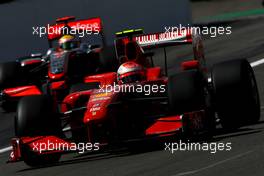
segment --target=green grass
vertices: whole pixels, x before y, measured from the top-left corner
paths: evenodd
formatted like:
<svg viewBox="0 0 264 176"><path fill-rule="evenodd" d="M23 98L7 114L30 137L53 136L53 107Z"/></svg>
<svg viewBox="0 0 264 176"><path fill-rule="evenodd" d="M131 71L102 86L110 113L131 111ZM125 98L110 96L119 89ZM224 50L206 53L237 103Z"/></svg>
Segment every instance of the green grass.
<svg viewBox="0 0 264 176"><path fill-rule="evenodd" d="M212 20L216 21L225 20L235 19L243 17L253 16L256 15L260 15L264 14L264 9L260 8L262 9L257 9L249 10L245 11L233 12L222 14L217 15L208 17L203 17L198 21Z"/></svg>

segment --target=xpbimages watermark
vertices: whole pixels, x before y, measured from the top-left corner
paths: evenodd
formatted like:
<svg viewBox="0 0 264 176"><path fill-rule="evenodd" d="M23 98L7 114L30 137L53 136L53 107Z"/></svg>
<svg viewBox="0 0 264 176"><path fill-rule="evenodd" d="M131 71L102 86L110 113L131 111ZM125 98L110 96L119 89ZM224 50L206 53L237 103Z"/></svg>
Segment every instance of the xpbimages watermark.
<svg viewBox="0 0 264 176"><path fill-rule="evenodd" d="M56 141L55 142L53 141L48 140L47 142L33 142L33 151L37 151L41 153L44 152L52 151L56 150L63 151L75 151L79 153L83 153L86 151L97 151L100 149L99 144L100 143L68 143Z"/></svg>
<svg viewBox="0 0 264 176"><path fill-rule="evenodd" d="M201 143L197 142L184 142L180 140L179 142L165 143L164 151L168 151L173 154L178 151L206 151L212 153L210 154L214 154L219 151L231 151L232 149L232 143L230 142L225 143L221 142L211 142L209 143L205 142Z"/></svg>
<svg viewBox="0 0 264 176"><path fill-rule="evenodd" d="M115 92L132 93L144 93L144 95L150 95L153 93L162 93L166 92L166 87L165 85L161 85L151 84L152 85L146 84L123 84L121 85L114 83L114 85L109 85L99 86L99 92Z"/></svg>
<svg viewBox="0 0 264 176"><path fill-rule="evenodd" d="M92 35L90 34L98 35L100 32L100 28L96 23L94 24L83 24L77 23L76 26L71 27L71 28L63 26L60 27L56 26L50 26L49 24L46 26L38 26L32 27L32 34L37 36L42 37L46 35L58 34L65 35L65 34L76 35L80 37L84 37L86 35Z"/></svg>
<svg viewBox="0 0 264 176"><path fill-rule="evenodd" d="M205 26L200 27L196 26L190 26L190 24L186 25L188 26L184 26L181 24L178 26L165 26L164 29L165 29L165 33L170 33L174 32L179 34L183 32L184 31L189 31L193 33L194 34L204 35L208 35L213 38L214 38L221 35L231 35L232 33L232 27L230 26L225 26L227 27L221 26L209 26L211 27Z"/></svg>

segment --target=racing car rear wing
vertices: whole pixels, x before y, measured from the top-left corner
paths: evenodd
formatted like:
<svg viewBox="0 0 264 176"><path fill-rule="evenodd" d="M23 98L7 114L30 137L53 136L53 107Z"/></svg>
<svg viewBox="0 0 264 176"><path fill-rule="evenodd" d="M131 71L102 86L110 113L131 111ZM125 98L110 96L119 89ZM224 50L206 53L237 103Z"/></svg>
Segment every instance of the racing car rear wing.
<svg viewBox="0 0 264 176"><path fill-rule="evenodd" d="M102 34L102 23L100 18L98 17L81 20L72 21L76 18L71 16L70 17L66 17L60 18L56 20L56 24L52 25L50 25L48 24L47 30L48 28L48 34L47 36L50 43L54 40L56 40L62 36L63 35L70 31L65 30L65 28L68 28L68 30L73 30L76 32L85 31L85 30L90 34Z"/></svg>
<svg viewBox="0 0 264 176"><path fill-rule="evenodd" d="M133 37L133 40L137 41L142 48L147 49L163 47L179 45L184 44L191 44L192 42L192 36L191 31L188 30L184 30L180 32L169 32L157 33L141 35Z"/></svg>
<svg viewBox="0 0 264 176"><path fill-rule="evenodd" d="M143 30L137 29L139 30L127 30L126 32L122 32L116 33L117 40L116 38L115 42L117 59L119 56L124 54L122 51L125 44L132 40L132 41L136 41L140 47L144 50L159 48L164 48L165 64L165 70L167 76L167 60L166 47L173 46L188 44L192 44L193 47L194 59L199 61L200 65L200 69L204 70L206 68L205 64L206 65L204 57L204 52L203 47L202 38L195 30L189 29L179 31L165 32L153 33L147 34L143 34ZM139 34L139 31L141 31L141 34Z"/></svg>
<svg viewBox="0 0 264 176"><path fill-rule="evenodd" d="M134 30L126 30L121 32L117 32L116 34L117 40L121 39L124 43L126 43L130 40L137 41L140 46L145 49L149 48L149 49L169 46L173 46L183 44L188 44L192 43L192 31L190 30L185 30L169 32L152 33L148 34L143 34L143 30L141 29L136 29Z"/></svg>

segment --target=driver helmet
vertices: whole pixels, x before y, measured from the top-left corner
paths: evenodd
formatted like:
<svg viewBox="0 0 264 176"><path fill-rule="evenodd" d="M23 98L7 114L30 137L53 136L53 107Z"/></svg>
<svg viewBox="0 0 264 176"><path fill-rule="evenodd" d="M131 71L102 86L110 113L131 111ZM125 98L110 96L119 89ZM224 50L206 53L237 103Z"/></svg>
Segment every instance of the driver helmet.
<svg viewBox="0 0 264 176"><path fill-rule="evenodd" d="M145 69L140 65L134 62L130 61L129 62L123 63L119 68L117 72L117 80L119 84L133 83L145 80Z"/></svg>
<svg viewBox="0 0 264 176"><path fill-rule="evenodd" d="M76 48L78 48L80 45L80 41L75 38L74 36L70 35L65 35L61 37L58 42L59 43L59 47L64 50L70 50Z"/></svg>

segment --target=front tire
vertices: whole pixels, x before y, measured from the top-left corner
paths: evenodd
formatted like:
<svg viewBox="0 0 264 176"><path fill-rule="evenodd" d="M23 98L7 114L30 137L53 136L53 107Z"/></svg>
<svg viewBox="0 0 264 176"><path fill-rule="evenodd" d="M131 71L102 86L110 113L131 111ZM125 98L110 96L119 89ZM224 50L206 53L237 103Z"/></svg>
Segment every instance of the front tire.
<svg viewBox="0 0 264 176"><path fill-rule="evenodd" d="M46 136L50 135L57 136L61 136L62 132L61 131L61 125L60 120L57 114L53 105L53 101L48 97L43 95L33 96L24 97L19 101L17 109L17 114L15 120L15 133L17 137L27 137ZM30 166L37 166L46 164L50 164L56 162L60 159L61 154L59 153L43 155L40 155L32 151L26 146L22 148L22 155L24 162Z"/></svg>

